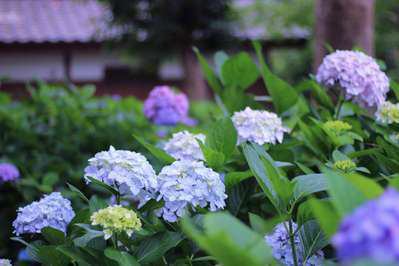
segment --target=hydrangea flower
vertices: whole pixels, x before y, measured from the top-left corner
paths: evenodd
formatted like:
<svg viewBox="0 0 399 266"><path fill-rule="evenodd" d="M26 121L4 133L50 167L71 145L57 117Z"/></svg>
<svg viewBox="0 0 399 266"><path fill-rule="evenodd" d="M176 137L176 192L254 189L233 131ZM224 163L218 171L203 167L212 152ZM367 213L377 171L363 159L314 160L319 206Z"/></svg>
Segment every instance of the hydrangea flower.
<svg viewBox="0 0 399 266"><path fill-rule="evenodd" d="M378 108L376 114L375 112L376 120L379 122L385 124L399 123L399 103L395 104L392 103L388 101L386 101Z"/></svg>
<svg viewBox="0 0 399 266"><path fill-rule="evenodd" d="M61 193L57 192L54 192L45 196L38 201L35 201L24 207L18 209L18 214L16 220L13 222L14 232L17 236L21 234L30 233L40 233L43 228L50 227L57 229L65 233L67 226L73 218L75 214L71 206L71 202L69 200L62 197Z"/></svg>
<svg viewBox="0 0 399 266"><path fill-rule="evenodd" d="M124 232L130 237L134 231L137 231L141 229L142 225L140 220L135 212L119 205L111 206L104 209L102 209L92 214L90 218L92 225L100 225L103 229L105 239L109 239L112 235L116 233L120 233Z"/></svg>
<svg viewBox="0 0 399 266"><path fill-rule="evenodd" d="M352 161L348 159L346 160L340 160L335 162L333 167L344 172L349 172L355 169L356 169L356 164Z"/></svg>
<svg viewBox="0 0 399 266"><path fill-rule="evenodd" d="M285 128L282 123L282 120L274 113L266 111L253 110L247 106L244 110L239 112L235 112L232 118L233 123L237 131L238 135L238 144L247 141L254 142L260 145L267 143L276 144L277 142L281 143L283 140L283 136L285 132L289 132L289 129Z"/></svg>
<svg viewBox="0 0 399 266"><path fill-rule="evenodd" d="M177 93L172 90L169 86L156 86L150 93L148 98L144 101L144 113L147 118L154 123L158 125L168 125L166 126L175 125L178 123L184 123L190 125L195 124L195 121L188 117L189 105L189 101L187 97L184 93Z"/></svg>
<svg viewBox="0 0 399 266"><path fill-rule="evenodd" d="M294 262L288 231L287 233L286 226L288 229L288 224L286 221L285 224L281 223L276 226L271 234L265 236L265 240L268 245L272 248L273 257L283 265L294 266ZM314 255L308 258L305 264L303 262L305 255L301 243L299 235L295 233L294 242L295 244L297 257L299 265L312 266L319 266L323 264L324 254L321 250L317 251ZM293 231L295 232L297 229L297 225L293 222Z"/></svg>
<svg viewBox="0 0 399 266"><path fill-rule="evenodd" d="M351 100L363 107L368 108L378 107L385 101L386 95L389 90L389 80L385 73L380 70L379 66L373 58L359 51L337 51L325 57L317 72L316 78L317 82L325 85L331 87L337 84L343 89L347 100Z"/></svg>
<svg viewBox="0 0 399 266"><path fill-rule="evenodd" d="M18 171L17 167L12 164L8 163L0 163L0 183L5 182L14 181L18 179L20 175L19 171Z"/></svg>
<svg viewBox="0 0 399 266"><path fill-rule="evenodd" d="M167 221L172 222L176 221L185 214L189 207L193 208L198 207L204 208L207 207L212 211L216 211L225 207L225 200L227 196L225 193L225 187L218 174L211 169L204 166L203 161L192 161L183 160L175 162L168 166L163 167L158 176L159 188L159 195L158 200L164 199L165 205L156 213Z"/></svg>
<svg viewBox="0 0 399 266"><path fill-rule="evenodd" d="M396 190L389 188L378 198L367 202L356 209L352 213L345 217L341 223L337 232L333 238L332 242L336 249L338 258L343 262L349 263L358 259L370 259L379 263L390 263L399 264L399 247L398 243L399 237L399 194Z"/></svg>
<svg viewBox="0 0 399 266"><path fill-rule="evenodd" d="M328 121L323 124L324 128L329 131L334 133L335 135L339 135L352 129L352 126L346 122L338 120L334 120L336 121Z"/></svg>
<svg viewBox="0 0 399 266"><path fill-rule="evenodd" d="M12 266L12 264L10 260L6 259L0 259L0 266Z"/></svg>
<svg viewBox="0 0 399 266"><path fill-rule="evenodd" d="M204 160L204 157L198 141L205 142L205 135L201 134L192 134L187 131L183 131L173 134L172 138L166 142L164 146L164 150L173 157L178 160Z"/></svg>
<svg viewBox="0 0 399 266"><path fill-rule="evenodd" d="M84 176L87 182L90 182L89 177L97 179L109 185L118 188L121 194L136 197L142 205L147 201L152 198L157 186L157 181L155 171L145 157L141 154L125 150L115 150L115 148L111 146L109 151L103 151L96 154L93 158L89 159L89 166L85 168L85 174Z"/></svg>

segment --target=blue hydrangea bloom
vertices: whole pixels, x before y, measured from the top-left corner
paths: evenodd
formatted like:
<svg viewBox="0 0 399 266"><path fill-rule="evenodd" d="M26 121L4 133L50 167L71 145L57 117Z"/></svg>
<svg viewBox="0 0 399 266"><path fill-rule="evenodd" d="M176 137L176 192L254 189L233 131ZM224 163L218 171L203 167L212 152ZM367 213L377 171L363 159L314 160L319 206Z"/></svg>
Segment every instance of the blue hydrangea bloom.
<svg viewBox="0 0 399 266"><path fill-rule="evenodd" d="M157 214L163 217L166 221L173 222L177 221L179 217L181 217L191 208L201 207L203 208L208 207L210 211L215 211L225 207L225 200L227 196L225 193L225 187L218 173L209 168L205 167L204 163L200 161L191 161L183 160L181 161L176 161L170 165L164 167L158 175L159 191L158 201L163 199L165 203L164 207L158 210Z"/></svg>
<svg viewBox="0 0 399 266"><path fill-rule="evenodd" d="M287 222L281 223L276 226L271 234L265 236L265 240L268 245L272 248L273 257L283 265L294 266L294 260L292 254L292 250L291 245L289 239L289 235L286 228L288 228L288 224ZM319 266L323 264L324 255L321 250L317 251L314 255L307 259L306 263L303 265L304 253L301 243L300 238L298 234L295 234L294 241L299 265L312 266ZM298 226L293 222L293 230L296 231Z"/></svg>
<svg viewBox="0 0 399 266"><path fill-rule="evenodd" d="M40 233L43 228L47 227L51 227L59 230L65 232L68 225L75 215L69 200L62 197L61 193L57 192L44 196L41 200L33 202L26 206L18 209L18 214L16 220L13 222L14 232L17 236L21 234L30 233Z"/></svg>
<svg viewBox="0 0 399 266"><path fill-rule="evenodd" d="M354 261L361 258L366 258L381 263L392 263L399 264L399 193L395 190L390 188L386 190L384 194L377 199L369 201L356 209L353 213L344 218L340 225L339 230L333 238L332 242L336 249L338 258L344 262Z"/></svg>
<svg viewBox="0 0 399 266"><path fill-rule="evenodd" d="M89 166L85 168L85 174L84 176L87 182L91 182L87 177L92 177L118 189L125 196L130 196L135 198L139 201L141 205L153 197L157 187L157 181L155 171L145 157L139 153L123 150L115 150L115 148L111 146L109 150L97 153L93 158L89 159Z"/></svg>
<svg viewBox="0 0 399 266"><path fill-rule="evenodd" d="M8 163L0 163L0 183L5 182L14 181L18 179L20 175L19 171L18 171L17 167L12 164Z"/></svg>

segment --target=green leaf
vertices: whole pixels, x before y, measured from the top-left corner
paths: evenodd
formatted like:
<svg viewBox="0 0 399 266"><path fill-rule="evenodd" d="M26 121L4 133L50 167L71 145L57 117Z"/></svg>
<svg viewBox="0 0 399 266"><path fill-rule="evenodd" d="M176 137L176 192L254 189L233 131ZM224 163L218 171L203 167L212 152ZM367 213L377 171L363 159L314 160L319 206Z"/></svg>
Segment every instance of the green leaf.
<svg viewBox="0 0 399 266"><path fill-rule="evenodd" d="M79 189L72 185L68 183L67 184L68 188L73 192L74 192L78 195L79 195L80 198L87 203L89 202L88 198L84 195L84 193L79 190Z"/></svg>
<svg viewBox="0 0 399 266"><path fill-rule="evenodd" d="M40 257L40 261L43 265L60 266L66 266L70 265L70 258L66 256L61 252L57 250L57 246L40 246L38 250L38 256Z"/></svg>
<svg viewBox="0 0 399 266"><path fill-rule="evenodd" d="M196 47L193 48L193 49L197 57L202 69L202 72L205 78L212 89L216 94L221 95L222 91L222 87L219 80L218 79L213 70L209 65L205 58L204 58Z"/></svg>
<svg viewBox="0 0 399 266"><path fill-rule="evenodd" d="M274 265L274 261L270 249L266 244L262 236L253 231L240 221L228 213L209 213L204 216L203 225L204 231L200 231L189 217L182 220L182 230L199 245L203 249L209 254L218 260L219 263L228 266L237 266L241 265L252 266Z"/></svg>
<svg viewBox="0 0 399 266"><path fill-rule="evenodd" d="M312 209L312 211L315 217L318 221L321 227L326 234L329 238L333 235L334 235L339 225L340 219L339 215L333 206L333 204L329 201L323 200L325 201L312 198L308 201Z"/></svg>
<svg viewBox="0 0 399 266"><path fill-rule="evenodd" d="M258 42L254 42L253 45L257 55L261 70L262 77L269 94L272 97L273 101L272 101L277 113L282 114L293 106L298 100L299 96L295 89L290 85L272 73L266 64L263 57L261 50L262 50L261 46Z"/></svg>
<svg viewBox="0 0 399 266"><path fill-rule="evenodd" d="M77 262L79 266L81 266L100 265L97 259L89 254L86 253L79 249L74 247L64 246L58 246L56 249L72 260Z"/></svg>
<svg viewBox="0 0 399 266"><path fill-rule="evenodd" d="M249 185L244 183L240 183L238 184L227 191L228 198L227 199L227 207L230 212L231 213L236 216L239 212L244 205L245 207L245 202L247 201L251 191Z"/></svg>
<svg viewBox="0 0 399 266"><path fill-rule="evenodd" d="M117 262L119 266L140 266L140 265L135 258L126 252L117 250L112 248L107 248L104 252L105 256L110 259Z"/></svg>
<svg viewBox="0 0 399 266"><path fill-rule="evenodd" d="M177 246L184 238L181 234L176 232L166 231L167 232L156 234L156 235L141 241L135 253L138 263L145 264L155 262L161 258L167 251Z"/></svg>
<svg viewBox="0 0 399 266"><path fill-rule="evenodd" d="M99 180L89 176L86 178L89 179L91 183L100 187L105 190L114 195L118 195L119 194L118 190L117 190L111 186Z"/></svg>
<svg viewBox="0 0 399 266"><path fill-rule="evenodd" d="M321 230L318 224L315 220L310 220L303 224L300 229L299 234L304 253L304 263L306 264L307 259L308 259L318 251L320 250L329 244L328 238L327 238Z"/></svg>
<svg viewBox="0 0 399 266"><path fill-rule="evenodd" d="M334 105L331 99L324 88L321 87L317 82L313 80L309 80L308 83L315 95L319 102L326 107L332 110L334 109Z"/></svg>
<svg viewBox="0 0 399 266"><path fill-rule="evenodd" d="M76 226L77 226L84 229L85 230L85 234L83 236L76 238L73 240L74 244L78 247L86 247L89 243L91 241L97 238L102 238L105 236L104 235L103 231L100 231L92 229L89 225L85 224L76 224Z"/></svg>
<svg viewBox="0 0 399 266"><path fill-rule="evenodd" d="M206 145L215 150L224 154L225 158L226 159L230 158L235 149L237 142L237 133L235 128L230 118L226 117L219 120L214 123L206 138Z"/></svg>
<svg viewBox="0 0 399 266"><path fill-rule="evenodd" d="M65 236L64 232L63 232L51 227L46 227L41 230L41 233L46 240L51 244L58 245L63 244L65 241Z"/></svg>
<svg viewBox="0 0 399 266"><path fill-rule="evenodd" d="M134 138L145 148L157 159L162 163L165 164L170 164L174 162L175 160L173 157L168 154L163 150L149 143L143 138L140 137L136 135L133 135Z"/></svg>
<svg viewBox="0 0 399 266"><path fill-rule="evenodd" d="M370 199L374 198L378 196L382 193L383 189L376 183L370 179L369 179L357 174L347 174L345 175L328 169L324 169L323 173L324 172L327 178L328 187L328 191L331 197L332 202L342 217L351 212L357 207L366 201Z"/></svg>
<svg viewBox="0 0 399 266"><path fill-rule="evenodd" d="M223 153L217 151L203 144L201 141L197 140L197 142L198 142L205 159L209 167L216 170L221 168L223 165L225 161L225 157Z"/></svg>
<svg viewBox="0 0 399 266"><path fill-rule="evenodd" d="M48 172L43 178L42 181L42 185L51 187L51 188L59 181L59 177L58 174L52 172Z"/></svg>
<svg viewBox="0 0 399 266"><path fill-rule="evenodd" d="M224 51L217 51L214 56L214 60L216 67L217 73L221 76L222 67L225 62L229 57Z"/></svg>
<svg viewBox="0 0 399 266"><path fill-rule="evenodd" d="M260 217L260 216L253 213L249 213L249 220L251 228L258 233L262 235L265 235L269 233L274 229L276 225L286 220L285 217L276 216L270 219L266 220Z"/></svg>
<svg viewBox="0 0 399 266"><path fill-rule="evenodd" d="M227 189L231 188L242 181L253 176L251 170L246 170L248 171L238 172L230 172L225 175L224 180L225 185Z"/></svg>
<svg viewBox="0 0 399 266"><path fill-rule="evenodd" d="M226 87L234 87L242 89L240 90L245 90L257 80L259 76L259 73L256 65L248 54L244 52L241 52L227 59L222 66L221 73L222 81Z"/></svg>
<svg viewBox="0 0 399 266"><path fill-rule="evenodd" d="M107 202L103 199L98 197L99 196L93 195L90 199L89 204L90 212L93 213L101 209L103 209L107 207L108 206Z"/></svg>
<svg viewBox="0 0 399 266"><path fill-rule="evenodd" d="M250 168L258 183L267 197L272 203L276 209L279 209L280 201L273 187L272 182L268 179L266 170L263 163L259 157L259 155L255 149L251 145L243 143L242 146L244 155Z"/></svg>
<svg viewBox="0 0 399 266"><path fill-rule="evenodd" d="M327 182L326 178L324 174L309 174L307 175L303 175L295 177L291 182L294 183L294 197L295 199L299 199L305 197L314 193L322 191L327 190Z"/></svg>

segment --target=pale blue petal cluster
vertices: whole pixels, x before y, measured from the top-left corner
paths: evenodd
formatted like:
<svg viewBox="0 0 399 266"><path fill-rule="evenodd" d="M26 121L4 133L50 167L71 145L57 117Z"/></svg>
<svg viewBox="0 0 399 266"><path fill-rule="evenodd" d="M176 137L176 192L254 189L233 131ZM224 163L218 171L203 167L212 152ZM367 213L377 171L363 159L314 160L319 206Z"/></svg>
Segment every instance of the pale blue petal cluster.
<svg viewBox="0 0 399 266"><path fill-rule="evenodd" d="M330 87L337 84L343 89L347 100L351 100L356 103L366 108L378 107L385 101L387 92L389 91L389 80L385 73L380 70L379 66L373 58L359 51L339 51L339 50L325 57L317 72L316 80L320 83Z"/></svg>
<svg viewBox="0 0 399 266"><path fill-rule="evenodd" d="M10 260L6 259L0 259L0 266L12 266L12 264Z"/></svg>
<svg viewBox="0 0 399 266"><path fill-rule="evenodd" d="M201 134L193 134L187 131L182 131L173 134L172 138L168 140L165 144L163 148L167 153L173 157L178 160L204 160L204 157L202 151L198 142L199 141L203 143L205 142L205 135Z"/></svg>
<svg viewBox="0 0 399 266"><path fill-rule="evenodd" d="M62 197L61 193L57 192L44 196L41 200L33 202L26 206L18 209L18 214L16 220L13 222L14 232L17 236L22 234L31 233L40 233L43 228L47 227L51 227L59 230L65 232L68 225L75 215L69 200Z"/></svg>
<svg viewBox="0 0 399 266"><path fill-rule="evenodd" d="M359 207L351 214L344 218L340 225L339 230L333 238L332 242L336 249L338 258L345 263L367 258L379 263L392 263L399 266L399 192L393 189L388 189L383 195L376 199L368 202Z"/></svg>
<svg viewBox="0 0 399 266"><path fill-rule="evenodd" d="M243 111L235 112L232 118L233 123L238 134L238 142L239 144L247 141L256 143L262 145L267 143L274 144L283 142L284 133L289 132L289 129L283 126L281 118L277 116L277 114L263 110L253 110L249 107L246 107Z"/></svg>
<svg viewBox="0 0 399 266"><path fill-rule="evenodd" d="M154 197L154 194L157 188L157 181L155 172L153 168L144 156L139 153L123 150L115 150L115 148L111 146L109 151L103 151L96 154L93 158L89 159L89 166L86 167L84 176L87 182L90 182L89 177L97 179L119 190L123 195L132 196L134 197L142 204Z"/></svg>
<svg viewBox="0 0 399 266"><path fill-rule="evenodd" d="M294 262L288 231L287 233L288 224L286 221L285 224L283 223L278 224L270 235L266 235L265 238L266 243L272 248L273 257L283 265L294 266ZM299 265L314 266L319 266L323 264L324 255L322 251L317 251L314 255L307 259L306 264L303 263L304 257L304 252L301 243L299 235L295 233L294 241ZM293 222L293 231L295 232L297 229L297 225Z"/></svg>
<svg viewBox="0 0 399 266"><path fill-rule="evenodd" d="M159 193L158 200L164 200L165 205L156 213L165 220L171 222L175 222L188 211L197 207L207 208L211 211L215 211L225 207L225 200L227 196L225 193L225 187L218 173L209 168L205 167L204 163L200 161L194 161L183 160L176 161L170 165L164 167L161 171L158 176L159 187L158 191Z"/></svg>

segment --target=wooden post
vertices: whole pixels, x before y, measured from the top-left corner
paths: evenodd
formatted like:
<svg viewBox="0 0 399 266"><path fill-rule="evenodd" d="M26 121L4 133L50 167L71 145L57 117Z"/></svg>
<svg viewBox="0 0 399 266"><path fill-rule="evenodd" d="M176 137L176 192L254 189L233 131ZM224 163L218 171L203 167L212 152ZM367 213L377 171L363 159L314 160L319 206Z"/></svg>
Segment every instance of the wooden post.
<svg viewBox="0 0 399 266"><path fill-rule="evenodd" d="M326 48L326 44L336 49L350 50L356 47L360 47L368 54L373 56L374 48L374 0L316 0L315 13L316 18L315 27L315 36L314 59L313 68L316 70L323 58L328 52Z"/></svg>

